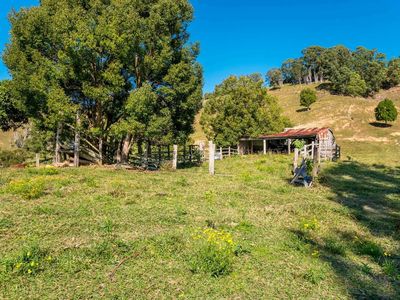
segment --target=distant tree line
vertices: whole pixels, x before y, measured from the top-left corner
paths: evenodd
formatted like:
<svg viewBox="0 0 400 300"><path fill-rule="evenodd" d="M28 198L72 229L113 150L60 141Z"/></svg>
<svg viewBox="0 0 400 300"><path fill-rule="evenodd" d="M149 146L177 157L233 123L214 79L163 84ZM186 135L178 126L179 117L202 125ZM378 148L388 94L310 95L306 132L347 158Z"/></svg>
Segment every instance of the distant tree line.
<svg viewBox="0 0 400 300"><path fill-rule="evenodd" d="M352 96L370 96L377 92L383 88L390 88L400 84L400 58L395 58L387 62L386 55L377 51L376 49L370 50L364 47L358 47L353 51L343 46L337 46L330 48L326 48L318 46L312 46L303 50L301 58L291 58L283 62L281 68L274 68L268 71L267 76L267 81L271 87L278 87L283 84L304 84L330 82L329 88L334 93Z"/></svg>

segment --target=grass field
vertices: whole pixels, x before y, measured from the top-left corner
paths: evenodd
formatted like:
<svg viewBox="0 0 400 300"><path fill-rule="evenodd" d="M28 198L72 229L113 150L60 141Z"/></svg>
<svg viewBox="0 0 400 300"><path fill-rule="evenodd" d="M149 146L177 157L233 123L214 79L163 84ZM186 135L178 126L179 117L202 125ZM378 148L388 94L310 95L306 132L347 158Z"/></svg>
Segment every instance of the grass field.
<svg viewBox="0 0 400 300"><path fill-rule="evenodd" d="M388 128L375 127L373 109L379 100L389 95L399 107L400 92L396 89L380 93L375 100L333 96L319 91L319 101L307 112L300 111L297 98L302 87L290 86L270 92L278 96L286 115L299 127L329 126L333 128L343 151L342 162L325 164L316 184L310 189L291 186L291 157L276 155L236 157L216 162L216 177L207 175L207 165L175 171L141 172L89 167L77 169L2 169L0 176L0 299L263 299L400 299L400 189L399 122ZM205 245L196 238L204 230L226 237L234 251L223 253L220 266L226 272L218 276L202 267L211 265L210 256L202 256ZM197 118L195 140L204 140Z"/></svg>
<svg viewBox="0 0 400 300"><path fill-rule="evenodd" d="M326 166L318 184L311 189L289 186L290 158L286 156L251 156L232 158L217 162L216 168L218 175L214 177L207 176L207 166L191 169L150 173L94 168L47 170L2 170L0 177L0 250L1 254L0 299L72 299L105 298L110 299L163 298L252 299L269 298L318 299L375 298L397 298L400 293L399 247L400 229L399 168L353 162L343 162ZM230 233L235 244L242 251L234 257L231 272L216 278L206 272L192 273L190 259L196 254L198 245L193 237L197 230L208 226ZM29 252L45 254L49 261L39 255L37 259L40 265L37 273L18 272L15 267Z"/></svg>

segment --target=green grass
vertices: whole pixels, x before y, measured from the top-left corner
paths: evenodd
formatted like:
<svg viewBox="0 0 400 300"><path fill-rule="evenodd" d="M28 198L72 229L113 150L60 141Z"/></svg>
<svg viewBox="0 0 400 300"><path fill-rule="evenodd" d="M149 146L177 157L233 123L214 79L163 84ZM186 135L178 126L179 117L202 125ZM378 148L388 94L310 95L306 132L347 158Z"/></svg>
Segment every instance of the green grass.
<svg viewBox="0 0 400 300"><path fill-rule="evenodd" d="M375 165L370 161L352 161L326 165L318 183L311 190L289 185L290 171L290 158L286 156L249 156L226 159L216 163L217 176L212 177L207 174L207 165L197 168L149 173L97 168L61 169L55 175L29 170L2 170L0 176L0 298L60 299L205 298L210 299L233 298L264 299L281 298L306 299L396 298L400 293L399 268L400 170L394 166ZM199 249L192 235L208 226L229 233L237 247L229 271L217 278L206 272L192 272L192 261ZM43 192L37 199L28 198L9 187L14 182L33 182L38 179L44 183ZM39 265L32 274L27 274L29 263L21 273L12 269L27 255L27 249L37 249ZM51 263L45 261L50 255Z"/></svg>

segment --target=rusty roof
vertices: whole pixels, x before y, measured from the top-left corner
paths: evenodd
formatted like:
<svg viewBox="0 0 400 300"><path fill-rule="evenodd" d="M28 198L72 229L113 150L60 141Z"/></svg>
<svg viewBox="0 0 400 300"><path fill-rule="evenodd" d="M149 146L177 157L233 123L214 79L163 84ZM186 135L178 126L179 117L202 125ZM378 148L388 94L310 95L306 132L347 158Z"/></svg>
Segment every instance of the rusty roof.
<svg viewBox="0 0 400 300"><path fill-rule="evenodd" d="M260 139L279 139L300 138L315 137L319 135L327 133L330 129L325 127L323 128L304 128L292 129L288 129L281 133L272 134L268 135L264 135L260 136Z"/></svg>

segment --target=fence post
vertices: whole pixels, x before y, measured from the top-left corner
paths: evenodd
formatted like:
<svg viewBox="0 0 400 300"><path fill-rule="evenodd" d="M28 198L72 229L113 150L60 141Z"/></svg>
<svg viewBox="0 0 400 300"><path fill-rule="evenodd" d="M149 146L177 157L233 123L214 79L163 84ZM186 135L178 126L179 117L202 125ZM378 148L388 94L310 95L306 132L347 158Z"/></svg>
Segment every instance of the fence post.
<svg viewBox="0 0 400 300"><path fill-rule="evenodd" d="M267 142L264 138L263 143L263 154L266 155L267 153Z"/></svg>
<svg viewBox="0 0 400 300"><path fill-rule="evenodd" d="M319 150L315 151L314 152L314 148L312 154L314 155L312 156L313 162L313 167L312 176L315 177L318 175L319 165L320 167L318 160L319 162L318 156L319 158L318 151ZM312 143L313 145L314 147L314 142Z"/></svg>
<svg viewBox="0 0 400 300"><path fill-rule="evenodd" d="M38 153L35 154L36 167L39 168L40 166L40 154Z"/></svg>
<svg viewBox="0 0 400 300"><path fill-rule="evenodd" d="M204 152L205 146L203 142L200 142L199 145L200 156L200 160L203 161L205 160L205 156Z"/></svg>
<svg viewBox="0 0 400 300"><path fill-rule="evenodd" d="M210 175L214 175L215 173L215 146L212 141L209 141L209 171Z"/></svg>
<svg viewBox="0 0 400 300"><path fill-rule="evenodd" d="M219 150L220 152L220 158L222 161L223 157L223 153L222 148L221 146Z"/></svg>
<svg viewBox="0 0 400 300"><path fill-rule="evenodd" d="M173 160L172 167L175 171L177 169L178 157L178 145L173 145Z"/></svg>
<svg viewBox="0 0 400 300"><path fill-rule="evenodd" d="M230 158L231 154L231 148L229 145L228 150L228 155Z"/></svg>
<svg viewBox="0 0 400 300"><path fill-rule="evenodd" d="M296 170L298 166L298 165L299 149L297 148L295 148L294 153L293 171L294 174Z"/></svg>
<svg viewBox="0 0 400 300"><path fill-rule="evenodd" d="M305 145L303 149L303 158L306 159L307 157L307 146Z"/></svg>
<svg viewBox="0 0 400 300"><path fill-rule="evenodd" d="M311 152L311 156L314 160L314 150L315 144L313 140L312 143Z"/></svg>

